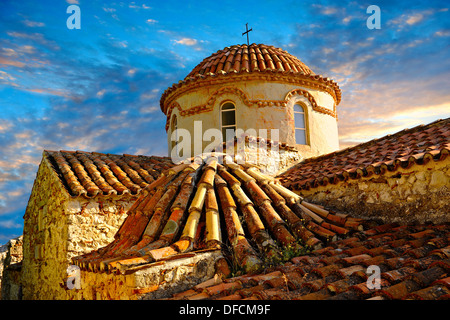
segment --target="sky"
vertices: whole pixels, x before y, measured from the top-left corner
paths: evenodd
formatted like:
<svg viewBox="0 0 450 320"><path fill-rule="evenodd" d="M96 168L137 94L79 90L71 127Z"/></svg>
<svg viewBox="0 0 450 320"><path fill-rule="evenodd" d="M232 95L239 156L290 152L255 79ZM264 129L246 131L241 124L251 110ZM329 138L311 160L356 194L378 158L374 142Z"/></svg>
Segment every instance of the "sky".
<svg viewBox="0 0 450 320"><path fill-rule="evenodd" d="M182 79L204 58L230 45L246 43L245 23L251 28L250 43L262 43L282 48L300 59L316 73L336 80L342 91L342 102L337 106L340 143L342 148L450 116L450 14L448 1L290 1L286 0L240 1L107 1L67 0L53 1L3 0L0 8L0 245L22 233L24 213L31 191L43 150L79 150L121 154L166 155L165 115L160 111L159 99L165 89ZM366 13L370 4L380 7L380 29L369 29L366 22L374 12ZM73 3L80 9L80 29L69 29L66 24L72 13L66 10Z"/></svg>

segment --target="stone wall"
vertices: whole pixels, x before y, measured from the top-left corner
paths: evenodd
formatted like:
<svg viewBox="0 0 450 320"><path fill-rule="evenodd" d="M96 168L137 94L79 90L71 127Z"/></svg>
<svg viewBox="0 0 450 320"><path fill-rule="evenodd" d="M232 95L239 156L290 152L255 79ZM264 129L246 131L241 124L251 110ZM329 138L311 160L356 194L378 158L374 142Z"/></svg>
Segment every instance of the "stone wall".
<svg viewBox="0 0 450 320"><path fill-rule="evenodd" d="M344 212L363 217L372 218L379 218L387 222L397 222L406 223L416 221L421 223L429 221L439 223L450 221L450 160L447 156L445 160L436 162L430 161L425 165L415 165L407 169L400 168L395 172L387 172L382 175L374 175L353 180L344 181L337 184L331 184L314 188L308 191L304 190L300 192L307 200Z"/></svg>
<svg viewBox="0 0 450 320"><path fill-rule="evenodd" d="M22 262L23 256L23 236L19 236L19 237L12 239L6 244L0 247L0 299L5 298L18 297L20 293L19 291L20 284L17 275L15 275L20 273L12 269L20 269L19 264ZM11 265L19 265L15 268L10 268Z"/></svg>
<svg viewBox="0 0 450 320"><path fill-rule="evenodd" d="M24 218L24 258L21 279L24 299L66 299L66 291L64 285L68 267L72 257L98 248L106 245L112 241L115 233L125 218L127 209L131 206L137 196L100 196L90 199L82 197L71 197L66 191L60 180L45 158L40 165Z"/></svg>
<svg viewBox="0 0 450 320"><path fill-rule="evenodd" d="M265 173L270 174L274 176L282 172L288 168L299 162L302 158L296 150L293 151L281 149L282 150L273 150L269 147L265 148L257 148L246 146L243 153L244 155L244 159L247 163L256 165Z"/></svg>
<svg viewBox="0 0 450 320"><path fill-rule="evenodd" d="M72 257L95 250L108 244L114 240L114 236L126 217L126 213L136 199L136 197L129 197L110 196L106 198L102 196L98 196L92 199L78 198L69 200L65 203L63 209L67 219L67 261L70 261Z"/></svg>
<svg viewBox="0 0 450 320"><path fill-rule="evenodd" d="M207 252L187 254L184 258L153 263L126 274L99 273L80 270L79 275L80 279L79 284L79 288L74 287L71 289L66 288L67 299L74 300L123 300L154 299L170 297L173 293L185 290L197 284L212 278L216 273L215 262L224 257L220 250Z"/></svg>

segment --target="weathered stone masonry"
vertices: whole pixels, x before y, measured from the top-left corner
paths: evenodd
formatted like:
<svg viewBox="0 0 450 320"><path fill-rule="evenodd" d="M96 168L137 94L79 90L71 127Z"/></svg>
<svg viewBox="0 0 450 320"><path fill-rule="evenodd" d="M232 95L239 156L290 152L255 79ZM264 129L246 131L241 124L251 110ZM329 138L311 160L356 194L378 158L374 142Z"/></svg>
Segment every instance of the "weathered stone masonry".
<svg viewBox="0 0 450 320"><path fill-rule="evenodd" d="M24 218L24 260L22 268L21 282L24 299L63 299L67 297L65 286L68 266L72 257L104 246L113 240L114 235L126 216L126 212L136 197L128 194L120 196L114 195L104 196L100 195L90 199L82 197L72 197L67 191L46 157L44 153Z"/></svg>
<svg viewBox="0 0 450 320"><path fill-rule="evenodd" d="M450 158L443 161L430 161L424 165L414 165L408 169L400 168L394 172L388 172L382 175L374 175L340 182L336 184L330 184L306 190L300 192L307 200L322 204L337 210L351 212L362 217L379 218L387 222L394 222L409 223L415 221L422 223L429 221L436 223L448 222L448 216L441 213L450 211L450 205L448 201L450 194Z"/></svg>

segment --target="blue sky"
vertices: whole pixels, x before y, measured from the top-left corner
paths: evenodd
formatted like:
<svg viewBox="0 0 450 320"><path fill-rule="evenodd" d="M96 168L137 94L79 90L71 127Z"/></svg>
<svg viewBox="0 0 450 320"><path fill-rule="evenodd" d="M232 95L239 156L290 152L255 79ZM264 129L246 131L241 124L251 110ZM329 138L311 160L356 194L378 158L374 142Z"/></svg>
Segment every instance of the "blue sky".
<svg viewBox="0 0 450 320"><path fill-rule="evenodd" d="M183 78L205 57L227 46L247 42L242 35L247 21L253 30L250 34L250 43L262 43L282 48L298 57L314 71L337 81L343 92L343 99L338 107L340 144L345 147L410 127L448 117L450 113L450 15L448 1L222 1L87 1L83 0L51 1L6 1L1 4L0 19L0 244L22 233L24 213L43 150L75 150L152 155L166 155L165 117L159 109L159 97L167 87ZM366 9L373 3L381 8L381 29L368 30ZM66 9L71 4L79 5L81 13L81 29L68 30Z"/></svg>

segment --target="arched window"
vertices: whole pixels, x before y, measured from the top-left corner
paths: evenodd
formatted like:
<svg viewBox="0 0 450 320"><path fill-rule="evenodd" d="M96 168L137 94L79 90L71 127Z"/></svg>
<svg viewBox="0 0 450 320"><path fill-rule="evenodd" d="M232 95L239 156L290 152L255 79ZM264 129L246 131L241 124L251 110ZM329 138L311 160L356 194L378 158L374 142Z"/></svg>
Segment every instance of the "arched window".
<svg viewBox="0 0 450 320"><path fill-rule="evenodd" d="M296 144L300 144L305 145L307 144L307 135L306 131L305 112L304 107L298 104L295 104L293 109L294 113L295 131L295 138Z"/></svg>
<svg viewBox="0 0 450 320"><path fill-rule="evenodd" d="M171 125L171 134L173 135L174 131L175 133L175 140L172 140L171 143L171 150L174 150L178 142L178 135L176 129L177 131L177 116L175 115L172 116Z"/></svg>
<svg viewBox="0 0 450 320"><path fill-rule="evenodd" d="M234 137L236 133L236 117L235 113L236 109L235 105L231 102L225 102L221 107L221 121L223 142L227 141L227 136L229 139Z"/></svg>

